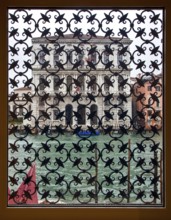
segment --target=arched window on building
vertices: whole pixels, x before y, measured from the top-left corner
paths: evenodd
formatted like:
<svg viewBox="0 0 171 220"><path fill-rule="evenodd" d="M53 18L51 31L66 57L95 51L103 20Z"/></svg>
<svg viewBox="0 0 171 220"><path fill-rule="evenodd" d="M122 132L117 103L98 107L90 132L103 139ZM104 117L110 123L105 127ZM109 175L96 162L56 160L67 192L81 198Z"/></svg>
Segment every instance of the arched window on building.
<svg viewBox="0 0 171 220"><path fill-rule="evenodd" d="M54 90L57 91L58 91L60 86L59 87L58 83L60 79L60 77L58 76L54 76L54 82L53 80Z"/></svg>
<svg viewBox="0 0 171 220"><path fill-rule="evenodd" d="M39 106L44 106L46 104L44 103L46 102L42 101L42 97L39 97Z"/></svg>
<svg viewBox="0 0 171 220"><path fill-rule="evenodd" d="M91 90L94 92L95 92L97 88L96 81L97 81L96 76L92 75L94 76L91 76L91 80L95 81L93 82L95 83L91 86Z"/></svg>
<svg viewBox="0 0 171 220"><path fill-rule="evenodd" d="M109 92L109 86L106 82L107 79L108 81L109 77L110 76L105 75L104 78L104 90L105 92Z"/></svg>
<svg viewBox="0 0 171 220"><path fill-rule="evenodd" d="M147 122L149 126L152 120L151 118L152 114L152 110L150 109L151 110L147 110Z"/></svg>
<svg viewBox="0 0 171 220"><path fill-rule="evenodd" d="M69 104L68 105L67 104L65 108L66 116L66 124L72 125L73 123L73 116L72 118L73 112L73 106Z"/></svg>
<svg viewBox="0 0 171 220"><path fill-rule="evenodd" d="M105 101L104 102L104 106L110 106L111 105L109 100Z"/></svg>
<svg viewBox="0 0 171 220"><path fill-rule="evenodd" d="M56 53L56 51L54 51L53 60L53 64L55 68L56 64L56 61L59 62L59 55L60 54Z"/></svg>
<svg viewBox="0 0 171 220"><path fill-rule="evenodd" d="M38 53L38 61L41 65L44 64L45 60L45 54L41 49Z"/></svg>
<svg viewBox="0 0 171 220"><path fill-rule="evenodd" d="M120 62L118 61L123 61L123 55L120 55L120 51L118 51L117 56L117 64L120 65Z"/></svg>
<svg viewBox="0 0 171 220"><path fill-rule="evenodd" d="M152 110L148 110L147 112L149 117L150 116L151 118L152 114Z"/></svg>
<svg viewBox="0 0 171 220"><path fill-rule="evenodd" d="M68 50L67 55L68 56L67 61L67 68L71 69L72 67L73 58L73 54L71 50Z"/></svg>
<svg viewBox="0 0 171 220"><path fill-rule="evenodd" d="M152 86L149 86L147 87L148 91L152 91Z"/></svg>
<svg viewBox="0 0 171 220"><path fill-rule="evenodd" d="M149 106L152 105L153 102L151 97L149 97L148 100L148 104Z"/></svg>
<svg viewBox="0 0 171 220"><path fill-rule="evenodd" d="M58 109L54 109L53 112L53 120L58 120L56 119L58 114L59 114L59 110Z"/></svg>
<svg viewBox="0 0 171 220"><path fill-rule="evenodd" d="M156 107L160 107L160 102L158 100L156 103Z"/></svg>
<svg viewBox="0 0 171 220"><path fill-rule="evenodd" d="M81 125L85 125L86 119L85 115L86 117L86 110L85 105L78 105L78 112L81 116L82 117L78 118L78 124Z"/></svg>
<svg viewBox="0 0 171 220"><path fill-rule="evenodd" d="M81 54L80 52L78 55L78 61L81 61L81 65L80 63L82 69L84 66L84 54L83 50Z"/></svg>
<svg viewBox="0 0 171 220"><path fill-rule="evenodd" d="M39 80L39 88L40 90L44 90L45 86L43 82L44 76L42 75L40 75Z"/></svg>
<svg viewBox="0 0 171 220"><path fill-rule="evenodd" d="M96 53L91 53L93 54L89 55L89 61L93 63L94 65L97 61L97 57Z"/></svg>
<svg viewBox="0 0 171 220"><path fill-rule="evenodd" d="M78 77L78 80L81 84L81 91L84 92L85 90L85 77L82 75Z"/></svg>
<svg viewBox="0 0 171 220"><path fill-rule="evenodd" d="M123 87L119 85L121 84L120 83L123 81L123 77L119 75L118 78L118 91L123 91Z"/></svg>
<svg viewBox="0 0 171 220"><path fill-rule="evenodd" d="M67 76L67 80L66 78L67 84L67 90L71 92L72 90L72 77L71 76Z"/></svg>
<svg viewBox="0 0 171 220"><path fill-rule="evenodd" d="M92 106L91 104L90 110L90 114L94 112L96 112L95 116L91 119L91 125L97 125L98 120L96 116L97 114L98 116L98 109L97 105L93 104Z"/></svg>
<svg viewBox="0 0 171 220"><path fill-rule="evenodd" d="M160 86L155 86L156 91L160 91L160 89L161 91Z"/></svg>
<svg viewBox="0 0 171 220"><path fill-rule="evenodd" d="M109 61L109 54L105 51L104 50L103 60L104 64L107 64Z"/></svg>

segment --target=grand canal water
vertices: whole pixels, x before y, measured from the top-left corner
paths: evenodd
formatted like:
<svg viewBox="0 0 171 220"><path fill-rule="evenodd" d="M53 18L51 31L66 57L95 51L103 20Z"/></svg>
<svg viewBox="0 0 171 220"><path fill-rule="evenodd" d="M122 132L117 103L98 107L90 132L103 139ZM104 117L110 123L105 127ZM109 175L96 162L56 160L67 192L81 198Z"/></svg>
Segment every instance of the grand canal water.
<svg viewBox="0 0 171 220"><path fill-rule="evenodd" d="M70 183L70 188L72 193L79 189L84 194L85 192L85 197L81 200L87 202L86 194L87 190L95 190L95 185L87 184L89 177L97 175L97 179L101 185L105 179L105 176L110 175L112 171L109 167L105 167L105 161L109 159L113 158L114 164L112 165L113 169L119 169L123 166L119 163L119 158L125 158L126 162L128 160L129 152L127 148L124 152L120 152L121 142L116 140L113 140L110 145L113 147L113 151L109 151L105 148L105 144L107 144L113 139L106 135L93 136L86 140L80 138L76 135L66 134L58 137L57 140L50 140L44 135L28 135L26 139L28 143L24 140L17 139L11 135L9 137L9 143L14 144L18 147L18 151L13 151L10 149L8 153L8 160L10 161L14 158L18 158L18 164L15 165L16 169L11 166L8 171L9 176L13 176L18 179L18 185L13 186L9 185L10 189L16 190L22 181L22 174L16 170L24 169L26 166L23 159L27 158L31 161L35 161L36 165L36 180L39 187L39 200L41 200L43 190L50 191L51 197L50 199L55 201L55 195L57 190L61 190L64 194L64 198L61 198L61 203L77 203L78 201L73 200L73 196L70 192L65 193L67 186L67 182ZM132 151L137 147L137 143L141 143L142 140L144 140L143 145L145 146L144 151L134 150L134 157L137 161L139 157L145 158L146 165L143 167L148 168L153 167L150 162L152 157L154 159L154 152L151 152L151 146L158 143L160 148L163 148L162 136L162 132L161 132L153 137L153 141L149 140L142 139L142 137L133 132L132 132L127 135L123 135L122 139L123 144L130 143L130 148ZM128 184L123 185L119 184L120 173L116 174L112 173L111 177L114 181L113 184L103 184L103 192L108 192L108 190L113 190L114 194L118 194L121 188L127 190ZM87 169L91 166L86 162L88 162L87 158L94 158L99 156L99 152L102 152L102 159L99 159L97 169L93 165L89 171L84 173L79 170L77 166L73 166L73 162L78 158L81 158L82 163L78 166L82 169ZM144 171L140 167L136 167L136 162L132 159L130 162L130 179L131 183L137 180L137 175L141 175ZM150 184L150 178L155 176L148 174L144 174L146 179L144 184L135 184L135 187L148 191L152 190L155 187ZM54 173L50 172L52 170L57 168L56 159L57 158L64 162L62 166ZM95 155L95 151L89 151L90 144L97 143L97 155ZM98 203L104 203L104 195L99 190L98 197ZM81 181L82 182L77 184L72 181L73 176L78 176ZM50 184L45 185L42 181L42 176L48 177ZM61 184L56 184L57 179L62 176L64 176L65 181ZM46 158L50 158L50 160L46 167L42 165L42 161ZM121 171L124 175L128 175L128 167L124 166ZM132 194L129 203L136 203L136 199L134 194ZM50 149L45 150L42 146L43 143L47 143ZM57 149L61 144L65 144L63 150L59 151ZM25 149L28 144L32 144L31 150L27 151ZM75 150L73 146L76 144L80 146L80 150ZM70 152L70 160L67 160L67 153ZM158 151L158 160L160 160L160 151ZM151 136L150 132L147 136ZM28 172L27 168L26 172ZM120 200L116 200L116 202Z"/></svg>

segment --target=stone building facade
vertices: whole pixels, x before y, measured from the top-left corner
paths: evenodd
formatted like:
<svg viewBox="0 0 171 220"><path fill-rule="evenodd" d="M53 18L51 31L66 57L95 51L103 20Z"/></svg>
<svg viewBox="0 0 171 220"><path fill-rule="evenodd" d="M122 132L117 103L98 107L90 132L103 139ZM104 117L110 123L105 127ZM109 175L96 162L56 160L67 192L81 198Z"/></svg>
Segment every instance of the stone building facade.
<svg viewBox="0 0 171 220"><path fill-rule="evenodd" d="M32 81L30 94L34 94L32 100L31 107L32 113L39 122L39 126L49 125L53 128L54 126L59 125L64 126L68 125L66 129L70 129L70 126L81 125L84 130L89 125L97 126L100 119L104 125L112 125L114 129L118 129L120 125L124 125L128 128L130 125L130 119L128 118L124 121L119 119L119 116L122 112L128 110L127 115L132 116L132 98L130 95L130 86L126 84L122 88L119 83L126 79L128 84L130 84L130 69L129 65L124 69L120 66L120 62L129 63L130 58L128 52L121 55L119 51L125 46L129 52L129 47L132 41L127 38L123 39L120 43L116 43L119 38L116 38L116 42L111 44L111 41L102 37L93 38L87 42L78 42L78 39L73 38L73 35L65 35L65 37L58 40L56 44L55 37L49 37L50 41L43 37L41 38L32 38L32 52L33 50L32 61L33 62L32 69ZM35 125L35 120L24 120L23 124L30 124L33 128ZM118 98L120 94L128 95L125 102ZM105 113L107 110L113 115L111 119L107 117ZM43 112L47 112L49 117L45 119ZM112 96L111 100L106 100L106 97L111 94ZM74 97L79 96L81 98L74 102ZM63 112L63 118L58 117L60 112ZM96 114L90 119L89 115L94 112ZM107 64L111 64L109 72ZM76 117L76 112L78 112L80 117ZM111 49L109 54L107 48ZM45 95L49 98L44 99Z"/></svg>

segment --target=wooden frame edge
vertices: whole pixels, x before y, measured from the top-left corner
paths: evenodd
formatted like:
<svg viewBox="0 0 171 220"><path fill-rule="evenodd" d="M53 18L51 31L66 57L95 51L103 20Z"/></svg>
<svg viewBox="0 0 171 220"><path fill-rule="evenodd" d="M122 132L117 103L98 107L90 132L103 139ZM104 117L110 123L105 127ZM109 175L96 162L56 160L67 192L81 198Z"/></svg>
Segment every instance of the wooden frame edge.
<svg viewBox="0 0 171 220"><path fill-rule="evenodd" d="M0 65L1 69L0 82L0 219L4 220L8 219L19 220L24 218L25 220L30 219L34 220L45 219L60 219L64 220L75 219L75 220L80 219L96 220L109 218L110 219L116 219L123 220L121 219L152 220L164 219L168 220L171 213L171 177L170 172L171 166L171 162L170 158L171 154L171 148L169 145L170 141L169 137L171 129L169 122L171 122L169 113L171 112L171 102L169 84L171 82L169 70L171 69L171 63L169 57L169 52L171 48L171 42L170 44L171 34L170 27L171 6L169 0L162 0L148 1L138 0L140 1L132 0L128 1L124 0L107 0L103 3L92 0L82 0L81 2L77 0L71 1L67 0L58 2L54 0L43 0L35 2L34 0L25 0L27 1L19 0L2 0L0 10L1 19L0 23L1 27L0 40ZM165 164L166 176L165 180L166 182L166 208L7 208L7 168L6 164L7 154L7 98L7 42L7 11L8 7L79 7L77 6L84 7L113 7L164 7L166 12L165 29L165 42L166 42L164 50L165 70L165 83L164 87L165 91L165 117L164 121L165 125L165 156L166 160Z"/></svg>

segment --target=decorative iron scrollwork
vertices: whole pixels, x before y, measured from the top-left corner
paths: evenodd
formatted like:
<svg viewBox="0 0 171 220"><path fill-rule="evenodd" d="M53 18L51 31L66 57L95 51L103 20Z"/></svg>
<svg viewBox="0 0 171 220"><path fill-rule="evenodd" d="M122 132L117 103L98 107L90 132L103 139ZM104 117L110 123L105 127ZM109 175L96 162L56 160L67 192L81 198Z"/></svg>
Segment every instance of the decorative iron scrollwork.
<svg viewBox="0 0 171 220"><path fill-rule="evenodd" d="M109 10L92 10L88 9L70 10L61 10L51 9L47 10L33 9L29 10L23 9L9 10L9 115L8 180L8 205L19 205L90 206L163 206L163 125L162 117L163 113L162 100L163 68L162 63L163 11L159 9L126 10L113 8Z"/></svg>

